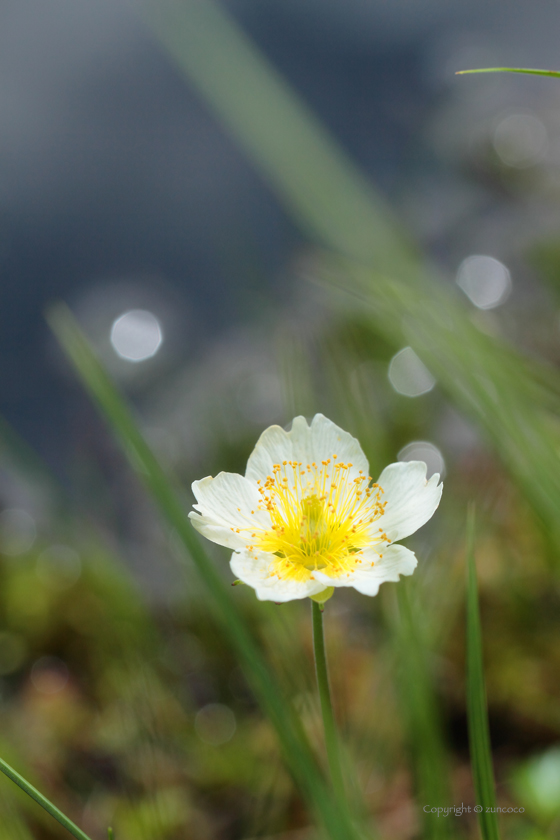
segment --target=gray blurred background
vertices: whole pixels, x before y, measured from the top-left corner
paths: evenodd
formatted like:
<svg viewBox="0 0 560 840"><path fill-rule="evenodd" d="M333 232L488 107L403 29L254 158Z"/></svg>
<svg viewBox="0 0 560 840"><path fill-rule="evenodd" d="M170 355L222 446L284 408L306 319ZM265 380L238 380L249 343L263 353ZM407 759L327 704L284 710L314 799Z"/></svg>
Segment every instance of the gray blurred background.
<svg viewBox="0 0 560 840"><path fill-rule="evenodd" d="M171 453L202 454L203 444L196 432L196 407L209 387L235 389L232 423L258 428L279 418L280 395L267 341L270 324L318 311L294 267L307 246L263 183L186 83L142 23L133 3L103 0L4 0L0 10L0 289L1 413L60 475L76 460L76 451L96 436L96 419L59 357L42 316L49 302L62 298L74 309L107 364L149 419L147 431ZM556 234L559 219L560 155L560 84L555 80L508 76L455 77L457 69L493 65L556 67L560 9L552 0L459 3L446 0L234 0L229 10L396 208L402 219L453 280L464 259L477 254L499 261L481 265L497 284L495 304L529 312L541 293L525 257L530 243Z"/></svg>

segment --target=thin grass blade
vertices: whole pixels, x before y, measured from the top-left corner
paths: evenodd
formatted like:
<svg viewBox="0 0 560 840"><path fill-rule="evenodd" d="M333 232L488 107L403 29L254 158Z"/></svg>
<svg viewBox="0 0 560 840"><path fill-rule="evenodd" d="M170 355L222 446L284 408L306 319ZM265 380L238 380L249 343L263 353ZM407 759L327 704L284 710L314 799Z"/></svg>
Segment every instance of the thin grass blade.
<svg viewBox="0 0 560 840"><path fill-rule="evenodd" d="M496 797L489 730L482 647L482 639L474 548L475 536L475 520L474 509L470 508L468 516L467 529L467 705L472 771L477 801L477 805L482 808L478 817L482 840L499 840L499 830L496 812Z"/></svg>
<svg viewBox="0 0 560 840"><path fill-rule="evenodd" d="M61 303L48 312L48 321L66 356L122 446L131 465L150 493L163 515L176 533L206 586L209 602L229 641L241 660L247 677L264 711L275 728L283 749L286 760L298 788L303 794L325 832L333 840L348 840L359 836L344 803L333 797L316 762L300 722L261 654L232 599L230 590L207 556L197 535L191 525L177 489L163 470L139 430L128 407L98 360L68 308Z"/></svg>
<svg viewBox="0 0 560 840"><path fill-rule="evenodd" d="M492 68L479 68L460 71L456 71L456 75L472 74L477 73L484 73L503 72L527 74L545 76L560 77L560 71L546 70L542 69L522 68L498 67L494 67Z"/></svg>
<svg viewBox="0 0 560 840"><path fill-rule="evenodd" d="M48 813L74 837L78 840L91 840L91 838L66 816L48 799L8 764L4 760L0 759L0 771L3 773Z"/></svg>

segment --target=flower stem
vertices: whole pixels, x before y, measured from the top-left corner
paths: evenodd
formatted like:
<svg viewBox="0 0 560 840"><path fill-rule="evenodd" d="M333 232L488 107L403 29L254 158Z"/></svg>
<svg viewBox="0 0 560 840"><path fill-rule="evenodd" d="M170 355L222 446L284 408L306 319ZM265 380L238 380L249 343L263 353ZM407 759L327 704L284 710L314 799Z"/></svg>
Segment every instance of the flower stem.
<svg viewBox="0 0 560 840"><path fill-rule="evenodd" d="M0 758L0 770L34 800L57 821L71 834L78 840L91 840L88 835L84 832L68 818L42 794L28 782L9 765L5 761Z"/></svg>
<svg viewBox="0 0 560 840"><path fill-rule="evenodd" d="M313 638L315 662L327 754L332 784L334 790L341 803L345 801L345 792L340 760L340 753L330 691L323 628L323 605L312 600Z"/></svg>

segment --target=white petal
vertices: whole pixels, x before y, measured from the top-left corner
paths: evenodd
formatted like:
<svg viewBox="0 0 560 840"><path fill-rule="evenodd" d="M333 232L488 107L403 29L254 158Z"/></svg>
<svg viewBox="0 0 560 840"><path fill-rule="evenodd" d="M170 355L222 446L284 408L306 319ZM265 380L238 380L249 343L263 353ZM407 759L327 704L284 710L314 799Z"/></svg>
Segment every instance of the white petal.
<svg viewBox="0 0 560 840"><path fill-rule="evenodd" d="M321 591L325 588L324 584L316 580L310 580L306 582L288 581L280 580L273 572L276 558L269 553L254 550L250 552L244 550L233 554L230 563L231 569L238 578L256 590L258 600L270 600L278 603L308 597Z"/></svg>
<svg viewBox="0 0 560 840"><path fill-rule="evenodd" d="M438 483L440 474L434 474L428 482L426 478L426 463L419 461L392 463L382 473L378 482L385 492L381 496L381 500L387 503L384 515L376 522L377 527L382 527L391 542L405 538L416 531L430 519L437 508L441 497L443 485Z"/></svg>
<svg viewBox="0 0 560 840"><path fill-rule="evenodd" d="M312 421L311 430L314 454L314 461L319 462L331 458L336 454L338 462L352 463L351 476L361 470L367 476L369 469L369 465L366 457L362 450L358 440L329 420L321 414L316 414Z"/></svg>
<svg viewBox="0 0 560 840"><path fill-rule="evenodd" d="M270 426L260 436L248 460L245 476L252 481L263 480L268 476L273 475L273 465L280 463L284 460L296 460L293 451L293 441L292 436L297 422L298 427L301 423L308 428L304 417L296 417L293 422L293 428L289 433L277 425Z"/></svg>
<svg viewBox="0 0 560 840"><path fill-rule="evenodd" d="M392 545L381 548L381 556L372 550L366 550L362 552L363 557L361 565L354 572L337 578L332 578L320 572L314 572L315 577L326 586L343 587L352 587L363 594L373 596L377 594L381 583L388 581L398 582L400 575L411 575L416 567L417 560L413 552L401 545Z"/></svg>
<svg viewBox="0 0 560 840"><path fill-rule="evenodd" d="M321 414L316 414L309 427L304 417L300 416L294 418L290 432L284 430L279 426L271 426L262 433L247 463L246 477L253 480L263 479L272 474L273 465L285 460L301 462L305 466L314 462L321 466L321 461L331 459L335 453L339 462L352 463L353 467L350 471L350 478L356 477L361 469L366 476L369 468L367 460L357 440Z"/></svg>
<svg viewBox="0 0 560 840"><path fill-rule="evenodd" d="M267 511L259 511L258 506L262 501L255 485L241 475L223 472L214 478L207 477L192 484L192 489L198 503L192 506L200 513L189 512L193 526L206 537L212 541L224 546L237 549L250 545L253 541L251 534L257 531L270 528L270 517Z"/></svg>

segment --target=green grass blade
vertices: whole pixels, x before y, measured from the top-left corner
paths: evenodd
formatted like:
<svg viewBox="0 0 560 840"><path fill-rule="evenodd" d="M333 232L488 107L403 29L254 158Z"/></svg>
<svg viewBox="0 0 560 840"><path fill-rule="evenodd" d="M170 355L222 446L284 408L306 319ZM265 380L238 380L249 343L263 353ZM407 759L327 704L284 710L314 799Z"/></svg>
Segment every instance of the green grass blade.
<svg viewBox="0 0 560 840"><path fill-rule="evenodd" d="M326 834L334 840L347 840L358 836L344 804L333 797L315 760L301 725L255 643L231 597L231 591L206 555L201 543L189 520L184 506L176 490L141 434L128 407L96 357L68 308L61 303L48 312L48 321L64 352L87 390L108 422L128 457L130 463L151 494L162 514L173 528L195 565L207 589L210 604L230 643L240 658L249 681L264 711L275 728L296 784L322 824Z"/></svg>
<svg viewBox="0 0 560 840"><path fill-rule="evenodd" d="M4 760L0 759L0 770L48 813L73 836L79 840L91 840L91 838L66 816L51 802L8 764Z"/></svg>
<svg viewBox="0 0 560 840"><path fill-rule="evenodd" d="M499 840L499 831L496 810L496 798L489 731L482 648L482 640L474 550L475 528L474 508L470 508L468 517L467 530L467 705L472 770L477 802L482 808L478 818L482 840Z"/></svg>
<svg viewBox="0 0 560 840"><path fill-rule="evenodd" d="M497 67L491 68L482 68L465 70L456 72L457 75L480 73L505 72L547 76L560 77L560 71L545 70L541 69L523 68Z"/></svg>

